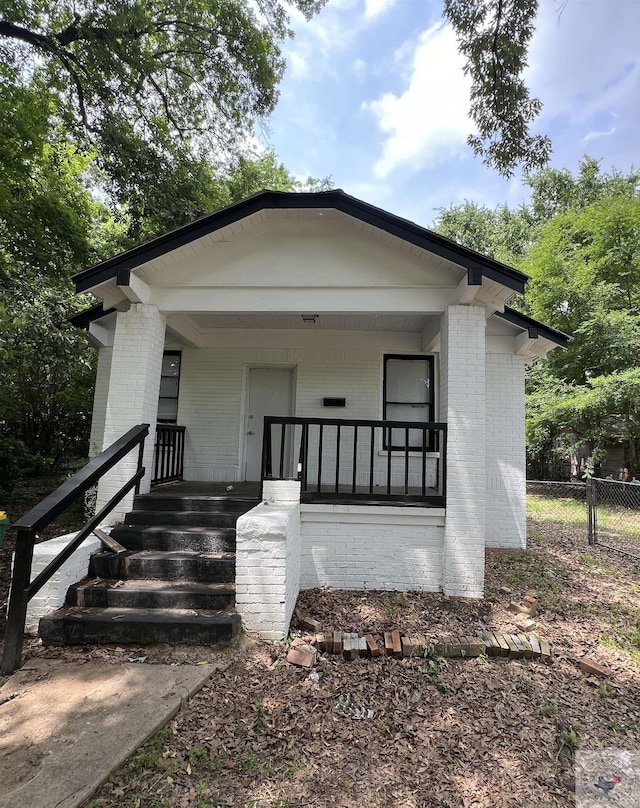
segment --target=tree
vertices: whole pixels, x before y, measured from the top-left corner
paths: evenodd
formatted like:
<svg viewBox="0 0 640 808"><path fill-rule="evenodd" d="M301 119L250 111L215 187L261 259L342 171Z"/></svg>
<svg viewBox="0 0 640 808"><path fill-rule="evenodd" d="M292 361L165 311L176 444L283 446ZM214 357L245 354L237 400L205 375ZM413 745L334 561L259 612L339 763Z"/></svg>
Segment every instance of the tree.
<svg viewBox="0 0 640 808"><path fill-rule="evenodd" d="M65 131L51 128L51 94L39 81L9 87L0 100L0 163L4 174L0 192L0 364L3 373L0 388L0 488L6 492L23 476L58 468L61 461L82 458L86 453L91 412L95 355L83 334L68 323L68 315L90 303L75 296L70 279L72 273L130 246L133 240L149 237L266 187L289 191L300 186L271 152L254 159L239 156L225 172L191 156L189 162L175 167L183 174L175 187L157 163L148 183L129 204L112 210L92 195L105 173L97 168L93 154L81 154L76 146L65 139ZM147 160L147 171L154 166Z"/></svg>
<svg viewBox="0 0 640 808"><path fill-rule="evenodd" d="M37 0L32 4L0 0L0 56L4 65L0 78L3 92L13 92L28 84L40 88L51 129L60 129L85 153L95 153L116 203L129 206L133 239L140 235L146 205L139 203L149 192L150 183L161 181L160 197L180 208L182 221L190 217L189 203L210 183L209 168L227 164L245 145L254 122L273 110L284 65L280 45L290 33L286 6L299 10L308 18L321 8L325 0L258 0L253 6L239 0L123 0L113 3Z"/></svg>
<svg viewBox="0 0 640 808"><path fill-rule="evenodd" d="M514 304L534 317L573 336L567 351L554 350L545 361L536 362L529 370L527 382L527 448L530 466L537 476L559 474L559 461L585 445L590 449L592 466L601 461L611 440L625 437L630 467L637 471L640 454L640 425L637 369L640 364L640 177L633 168L626 176L614 171L604 174L596 160L585 156L575 177L568 171L545 169L528 178L532 191L531 203L513 212L506 208L491 210L468 204L442 211L437 226L440 232L516 265L531 276L525 297Z"/></svg>
<svg viewBox="0 0 640 808"><path fill-rule="evenodd" d="M451 24L457 37L459 50L466 59L465 71L471 78L471 116L478 128L478 134L469 136L468 142L476 155L484 158L484 162L508 178L512 175L516 166L520 165L526 174L545 165L551 153L551 142L547 136L530 134L530 126L540 113L542 105L539 99L531 98L522 76L526 63L527 50L533 33L538 4L537 0L444 0L444 16Z"/></svg>
<svg viewBox="0 0 640 808"><path fill-rule="evenodd" d="M435 228L440 233L457 242L473 249L483 254L511 264L516 263L521 260L531 239L531 218L526 208L514 211L505 206L490 209L467 201L461 205L440 210Z"/></svg>
<svg viewBox="0 0 640 808"><path fill-rule="evenodd" d="M83 336L76 333L66 320L66 315L83 303L72 299L68 273L92 260L94 255L90 239L94 215L104 207L92 198L84 181L88 161L69 143L49 141L46 95L39 87L17 87L0 99L0 161L5 169L0 194L0 366L3 372L0 387L0 489L7 491L25 474L44 471L64 458L74 458L85 440L91 404L92 354ZM29 132L29 138L21 139L20 131Z"/></svg>

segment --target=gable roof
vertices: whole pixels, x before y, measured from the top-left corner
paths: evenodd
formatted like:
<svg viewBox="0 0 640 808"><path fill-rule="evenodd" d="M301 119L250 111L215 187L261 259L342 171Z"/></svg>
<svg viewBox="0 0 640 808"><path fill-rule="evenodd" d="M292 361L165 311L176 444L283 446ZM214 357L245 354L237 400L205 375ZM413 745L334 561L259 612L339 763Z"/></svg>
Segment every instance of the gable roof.
<svg viewBox="0 0 640 808"><path fill-rule="evenodd" d="M338 189L323 192L305 193L262 191L241 201L204 216L194 221L135 247L73 276L78 294L114 278L120 283L127 283L130 271L151 260L253 214L266 209L335 209L452 262L467 269L470 284L480 285L483 277L502 284L518 293L523 293L528 276L520 271L480 254L430 230L349 195Z"/></svg>

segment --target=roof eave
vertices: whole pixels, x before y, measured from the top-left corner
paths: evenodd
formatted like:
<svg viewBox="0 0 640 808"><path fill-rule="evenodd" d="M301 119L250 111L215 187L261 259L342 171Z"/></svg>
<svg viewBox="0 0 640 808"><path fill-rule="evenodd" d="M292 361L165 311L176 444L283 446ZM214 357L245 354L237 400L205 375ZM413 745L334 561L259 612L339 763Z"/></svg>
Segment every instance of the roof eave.
<svg viewBox="0 0 640 808"><path fill-rule="evenodd" d="M117 276L118 271L129 271L170 251L264 209L294 209L333 208L426 250L467 269L480 270L482 275L507 287L518 293L523 293L528 279L527 275L515 269L462 246L436 233L349 195L339 189L322 192L293 193L272 191L263 191L144 243L74 275L73 279L78 293L87 291Z"/></svg>
<svg viewBox="0 0 640 808"><path fill-rule="evenodd" d="M550 341L563 348L567 348L568 344L573 338L568 335L531 317L506 306L503 312L496 311L495 314L505 320L528 331L532 338L542 337Z"/></svg>

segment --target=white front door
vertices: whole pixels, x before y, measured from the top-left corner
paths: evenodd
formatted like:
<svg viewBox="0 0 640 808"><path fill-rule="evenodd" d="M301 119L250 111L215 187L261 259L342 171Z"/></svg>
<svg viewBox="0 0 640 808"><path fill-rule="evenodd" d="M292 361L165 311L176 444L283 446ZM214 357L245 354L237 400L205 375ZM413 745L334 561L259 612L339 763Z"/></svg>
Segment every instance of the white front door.
<svg viewBox="0 0 640 808"><path fill-rule="evenodd" d="M286 417L293 415L293 368L270 368L250 368L248 374L248 403L245 424L245 481L258 481L261 477L261 467L264 421L264 416L269 415Z"/></svg>

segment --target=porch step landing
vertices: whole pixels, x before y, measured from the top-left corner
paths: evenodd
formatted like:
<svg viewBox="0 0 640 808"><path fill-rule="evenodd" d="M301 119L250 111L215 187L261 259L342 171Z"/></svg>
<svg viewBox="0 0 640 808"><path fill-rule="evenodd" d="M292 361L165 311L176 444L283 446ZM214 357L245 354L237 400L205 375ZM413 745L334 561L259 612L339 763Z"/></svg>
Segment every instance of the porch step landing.
<svg viewBox="0 0 640 808"><path fill-rule="evenodd" d="M89 577L69 587L64 607L41 620L39 632L45 644L144 643L159 642L193 644L229 643L240 631L240 617L235 611L235 524L238 517L255 506L259 500L246 497L202 496L189 493L184 497L165 489L135 498L133 510L125 517L124 524L112 529L111 534L127 551L122 553L102 552L91 557Z"/></svg>

